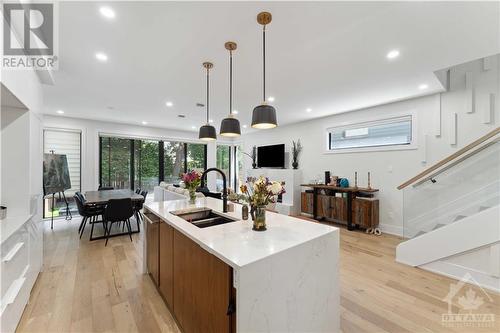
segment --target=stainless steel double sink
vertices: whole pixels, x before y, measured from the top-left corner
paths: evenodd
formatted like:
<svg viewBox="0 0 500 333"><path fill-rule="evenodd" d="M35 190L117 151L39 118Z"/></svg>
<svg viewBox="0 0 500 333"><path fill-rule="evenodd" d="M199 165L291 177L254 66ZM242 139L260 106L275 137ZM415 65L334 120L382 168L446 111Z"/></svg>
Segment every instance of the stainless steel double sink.
<svg viewBox="0 0 500 333"><path fill-rule="evenodd" d="M218 213L207 207L200 207L196 208L192 208L172 211L170 213L179 217L191 223L199 228L203 228L210 227L218 225L237 221L237 219L231 218L224 215Z"/></svg>

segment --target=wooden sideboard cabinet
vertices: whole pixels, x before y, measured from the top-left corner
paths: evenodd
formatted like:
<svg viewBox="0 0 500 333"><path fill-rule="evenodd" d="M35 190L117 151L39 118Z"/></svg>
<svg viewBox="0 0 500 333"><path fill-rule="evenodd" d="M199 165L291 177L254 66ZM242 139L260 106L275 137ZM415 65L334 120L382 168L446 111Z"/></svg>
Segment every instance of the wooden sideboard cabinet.
<svg viewBox="0 0 500 333"><path fill-rule="evenodd" d="M343 197L332 197L334 196L330 197L330 203L331 211L330 218L334 219L335 221L346 222L348 218L348 214L347 199Z"/></svg>
<svg viewBox="0 0 500 333"><path fill-rule="evenodd" d="M310 214L314 216L318 219L324 219L328 221L340 223L346 223L350 231L356 227L365 229L378 227L379 221L379 200L373 198L373 193L379 190L374 189L340 188L331 186L317 185L309 185L325 190L325 195L317 189L316 194L310 192L301 192L301 209L302 213ZM316 212L314 212L314 196L316 195ZM368 193L369 197L364 197ZM362 197L357 195L365 195Z"/></svg>
<svg viewBox="0 0 500 333"><path fill-rule="evenodd" d="M355 198L353 201L353 222L358 225L362 228L365 229L378 227L379 221L379 200L375 199L363 198Z"/></svg>
<svg viewBox="0 0 500 333"><path fill-rule="evenodd" d="M301 192L301 212L304 213L309 214L313 214L313 193L305 192Z"/></svg>

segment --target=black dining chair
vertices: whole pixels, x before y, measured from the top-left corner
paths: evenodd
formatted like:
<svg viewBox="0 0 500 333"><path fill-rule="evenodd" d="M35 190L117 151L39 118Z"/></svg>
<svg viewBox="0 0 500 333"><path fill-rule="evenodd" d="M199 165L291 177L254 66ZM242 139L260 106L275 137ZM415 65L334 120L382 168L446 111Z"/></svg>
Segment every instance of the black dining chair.
<svg viewBox="0 0 500 333"><path fill-rule="evenodd" d="M139 201L136 201L134 205L134 213L135 219L136 217L138 231L140 232L140 223L142 222L143 218L141 211L143 208L144 203L148 194L148 192L146 191L142 191L139 193L135 192L143 196L143 199Z"/></svg>
<svg viewBox="0 0 500 333"><path fill-rule="evenodd" d="M103 187L99 186L98 191L114 190L114 187Z"/></svg>
<svg viewBox="0 0 500 333"><path fill-rule="evenodd" d="M104 214L104 207L95 205L89 206L85 204L86 201L84 196L80 192L76 192L74 197L77 207L79 214L82 218L79 228L80 238L82 237L85 227L88 221L92 225L91 230L90 239L92 239L94 224L99 221L96 219Z"/></svg>
<svg viewBox="0 0 500 333"><path fill-rule="evenodd" d="M135 191L136 194L140 194L141 193L141 189L139 188L138 187Z"/></svg>
<svg viewBox="0 0 500 333"><path fill-rule="evenodd" d="M131 198L124 198L122 199L110 199L107 204L104 214L104 224L105 228L106 238L105 246L107 246L113 223L118 222L124 222L127 228L130 239L132 242L132 232L130 224L130 217L134 216L134 211Z"/></svg>

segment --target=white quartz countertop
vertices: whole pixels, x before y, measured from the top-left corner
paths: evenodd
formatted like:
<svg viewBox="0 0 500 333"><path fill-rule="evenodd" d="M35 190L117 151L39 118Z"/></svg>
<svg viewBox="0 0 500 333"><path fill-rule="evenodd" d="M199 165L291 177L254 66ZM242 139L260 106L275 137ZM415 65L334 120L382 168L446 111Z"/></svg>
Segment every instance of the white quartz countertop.
<svg viewBox="0 0 500 333"><path fill-rule="evenodd" d="M325 235L336 232L337 228L271 212L266 212L266 218L267 230L259 232L252 230L252 222L251 217L245 221L241 219L241 205L234 203L235 211L223 214L240 220L206 228L200 228L177 216L170 214L171 211L182 209L198 207L208 207L220 213L222 212L222 200L211 198L198 198L195 204L189 204L187 199L183 200L156 202L149 202L144 205L148 210L193 240L206 250L219 258L234 268L239 268L265 258Z"/></svg>

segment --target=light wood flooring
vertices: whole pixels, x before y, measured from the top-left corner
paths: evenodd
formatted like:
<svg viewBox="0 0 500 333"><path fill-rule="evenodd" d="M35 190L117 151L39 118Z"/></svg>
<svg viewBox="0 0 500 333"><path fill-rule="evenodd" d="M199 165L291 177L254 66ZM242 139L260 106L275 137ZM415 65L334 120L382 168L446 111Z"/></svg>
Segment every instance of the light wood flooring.
<svg viewBox="0 0 500 333"><path fill-rule="evenodd" d="M44 256L44 271L40 274L18 328L19 332L179 332L176 324L148 276L141 274L142 260L142 234L134 234L132 243L127 236L110 239L107 248L102 241L88 242L88 229L82 239L78 239L79 218L70 222L62 220L55 221L53 232L46 224ZM341 328L344 333L383 332L500 332L500 295L488 292L491 301L475 286L466 286L483 297L484 303L480 309L482 313L492 313L496 315L495 326L486 328L468 327L444 327L441 323L441 315L448 312L448 306L442 299L447 295L450 285L454 280L418 269L395 263L394 258L395 248L401 239L389 235L375 236L341 229L341 259L340 270L341 292ZM457 312L459 307L453 304L452 311Z"/></svg>

